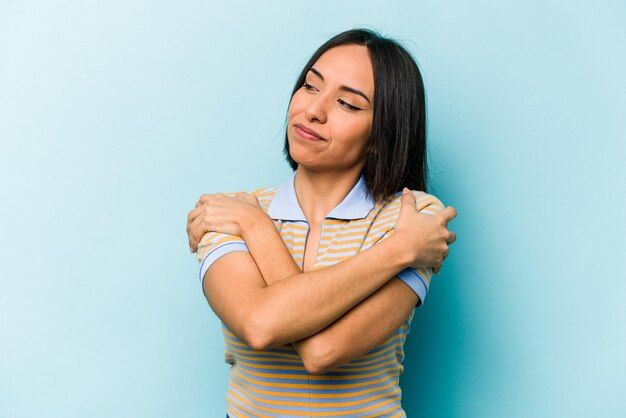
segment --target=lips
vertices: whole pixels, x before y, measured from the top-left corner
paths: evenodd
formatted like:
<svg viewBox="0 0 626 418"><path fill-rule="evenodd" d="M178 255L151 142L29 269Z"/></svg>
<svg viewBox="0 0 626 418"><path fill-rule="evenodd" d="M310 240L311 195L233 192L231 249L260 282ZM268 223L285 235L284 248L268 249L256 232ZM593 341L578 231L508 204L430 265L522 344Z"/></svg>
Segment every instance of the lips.
<svg viewBox="0 0 626 418"><path fill-rule="evenodd" d="M301 137L305 139L314 140L321 140L325 141L325 139L312 129L308 128L301 124L296 124L295 127L296 134Z"/></svg>

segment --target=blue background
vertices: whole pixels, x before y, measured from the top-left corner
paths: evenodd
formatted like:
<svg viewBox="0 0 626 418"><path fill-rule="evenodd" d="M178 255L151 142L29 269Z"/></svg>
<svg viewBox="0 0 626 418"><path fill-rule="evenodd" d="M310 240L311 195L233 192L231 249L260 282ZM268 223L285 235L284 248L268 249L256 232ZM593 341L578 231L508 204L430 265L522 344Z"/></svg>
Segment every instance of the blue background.
<svg viewBox="0 0 626 418"><path fill-rule="evenodd" d="M186 215L202 192L249 190L282 182L290 172L281 154L284 122L291 85L310 54L330 36L352 27L369 26L402 40L414 53L424 73L427 90L433 192L461 213L452 225L459 237L441 275L435 279L424 307L417 310L407 348L406 373L400 378L409 417L626 417L624 390L626 371L624 217L626 105L626 4L622 1L400 1L232 2L170 1L0 1L0 334L0 417L222 417L227 375L219 324L201 294L197 262L188 252L185 230Z"/></svg>

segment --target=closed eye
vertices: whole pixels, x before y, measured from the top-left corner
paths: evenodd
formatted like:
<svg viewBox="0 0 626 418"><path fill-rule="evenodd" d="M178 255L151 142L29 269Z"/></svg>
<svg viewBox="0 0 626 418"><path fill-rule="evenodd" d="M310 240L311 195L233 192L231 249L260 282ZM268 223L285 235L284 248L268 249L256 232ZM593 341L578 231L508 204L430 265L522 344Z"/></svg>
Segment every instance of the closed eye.
<svg viewBox="0 0 626 418"><path fill-rule="evenodd" d="M303 86L302 86L305 90L310 91L316 90L317 89L313 86L305 82L304 82Z"/></svg>
<svg viewBox="0 0 626 418"><path fill-rule="evenodd" d="M364 110L360 108L359 108L348 103L341 99L338 99L338 101L341 105L350 110Z"/></svg>

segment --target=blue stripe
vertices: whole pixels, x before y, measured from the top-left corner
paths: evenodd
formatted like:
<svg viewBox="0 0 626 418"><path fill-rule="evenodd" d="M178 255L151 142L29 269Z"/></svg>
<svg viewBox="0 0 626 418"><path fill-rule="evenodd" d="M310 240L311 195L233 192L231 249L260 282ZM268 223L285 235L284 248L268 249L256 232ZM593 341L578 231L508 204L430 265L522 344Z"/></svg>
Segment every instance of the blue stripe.
<svg viewBox="0 0 626 418"><path fill-rule="evenodd" d="M200 283L203 284L203 279L206 273L210 266L222 256L228 253L236 251L242 251L249 252L247 247L243 241L236 241L232 242L228 242L221 244L215 248L214 248L206 255L201 264L200 273Z"/></svg>

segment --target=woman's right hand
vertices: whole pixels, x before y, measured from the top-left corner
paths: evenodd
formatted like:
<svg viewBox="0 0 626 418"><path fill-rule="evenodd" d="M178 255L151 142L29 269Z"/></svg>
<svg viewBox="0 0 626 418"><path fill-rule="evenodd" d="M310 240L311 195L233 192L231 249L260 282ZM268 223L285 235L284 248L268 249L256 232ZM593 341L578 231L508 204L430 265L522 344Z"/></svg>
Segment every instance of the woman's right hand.
<svg viewBox="0 0 626 418"><path fill-rule="evenodd" d="M449 251L449 247L456 239L456 234L448 230L447 225L457 214L456 210L450 206L435 214L420 213L415 206L415 198L412 192L405 188L402 195L400 213L394 229L394 234L402 246L403 250L407 252L407 256L410 261L410 265L415 268L432 268L434 272L438 273Z"/></svg>

